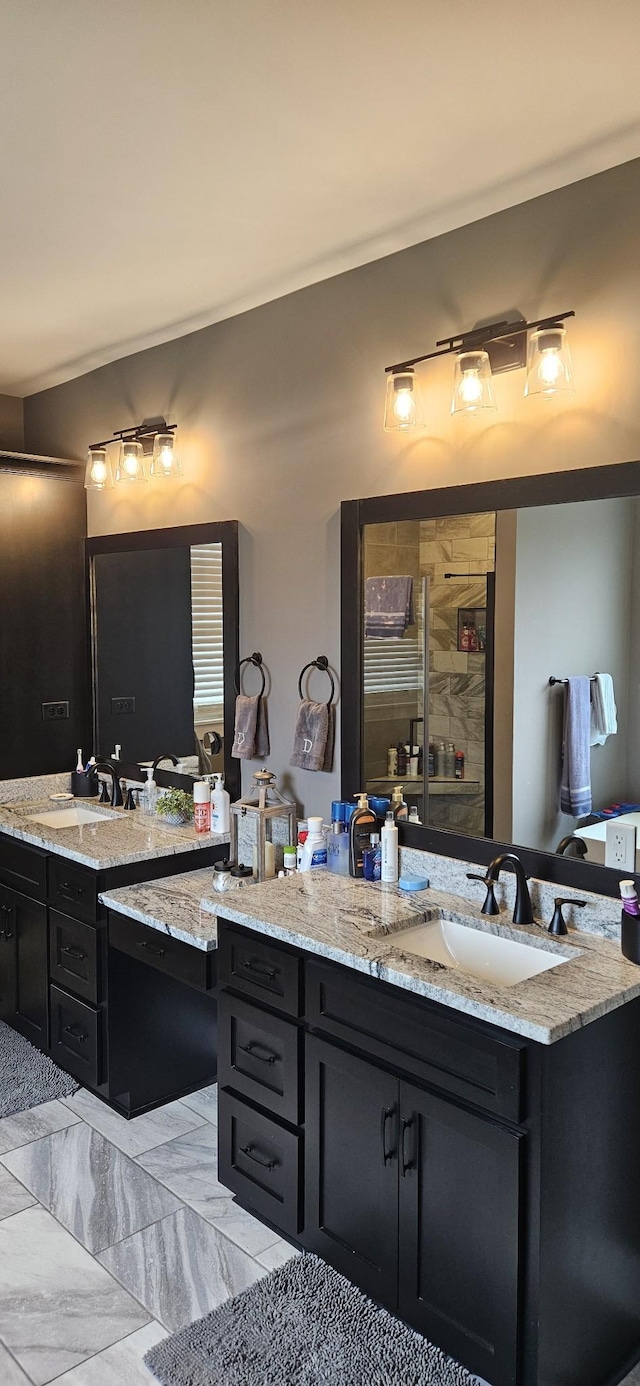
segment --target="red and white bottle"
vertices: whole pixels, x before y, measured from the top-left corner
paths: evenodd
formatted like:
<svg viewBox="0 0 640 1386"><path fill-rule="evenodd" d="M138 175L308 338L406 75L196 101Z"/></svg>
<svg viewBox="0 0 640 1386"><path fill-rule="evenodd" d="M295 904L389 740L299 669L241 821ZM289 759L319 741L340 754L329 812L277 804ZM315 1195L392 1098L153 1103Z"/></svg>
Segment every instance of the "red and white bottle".
<svg viewBox="0 0 640 1386"><path fill-rule="evenodd" d="M194 825L196 833L207 833L211 831L211 790L208 782L204 780L195 781L193 789L194 807Z"/></svg>

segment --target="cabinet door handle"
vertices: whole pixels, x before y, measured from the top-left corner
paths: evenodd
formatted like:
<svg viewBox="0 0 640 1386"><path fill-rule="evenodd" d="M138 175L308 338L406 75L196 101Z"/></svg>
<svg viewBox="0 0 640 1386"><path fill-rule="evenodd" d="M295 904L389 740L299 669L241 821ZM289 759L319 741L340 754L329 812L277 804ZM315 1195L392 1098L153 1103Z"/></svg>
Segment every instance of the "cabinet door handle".
<svg viewBox="0 0 640 1386"><path fill-rule="evenodd" d="M81 1043L87 1039L87 1034L79 1026L69 1025L63 1026L63 1033L69 1034L74 1039Z"/></svg>
<svg viewBox="0 0 640 1386"><path fill-rule="evenodd" d="M386 1132L387 1122L395 1115L395 1107L383 1108L381 1114L381 1138L383 1165L386 1166L387 1162L392 1159L396 1152L387 1148L386 1141Z"/></svg>
<svg viewBox="0 0 640 1386"><path fill-rule="evenodd" d="M141 949L144 949L156 956L165 956L165 950L157 947L145 941L141 942L137 942L136 946Z"/></svg>
<svg viewBox="0 0 640 1386"><path fill-rule="evenodd" d="M278 1162L274 1160L270 1161L266 1161L259 1158L253 1151L252 1144L245 1147L240 1147L241 1152L250 1159L257 1164L270 1172L277 1166Z"/></svg>
<svg viewBox="0 0 640 1386"><path fill-rule="evenodd" d="M75 960L84 961L87 955L80 949L70 946L62 946L60 949L60 953L66 955Z"/></svg>
<svg viewBox="0 0 640 1386"><path fill-rule="evenodd" d="M408 1159L407 1154L407 1133L414 1125L416 1121L415 1113L408 1117L402 1119L401 1152L401 1174L404 1178L408 1171L414 1167L416 1150Z"/></svg>
<svg viewBox="0 0 640 1386"><path fill-rule="evenodd" d="M246 1045L239 1045L240 1050L253 1058L270 1066L279 1061L279 1056L268 1051L265 1046L260 1046L265 1049L265 1054L260 1054L256 1043L251 1041Z"/></svg>
<svg viewBox="0 0 640 1386"><path fill-rule="evenodd" d="M255 961L247 961L244 965L245 970L254 974L261 979L275 980L277 973L275 969L264 966Z"/></svg>
<svg viewBox="0 0 640 1386"><path fill-rule="evenodd" d="M14 937L13 933L7 930L0 930L0 938L6 941L10 941Z"/></svg>

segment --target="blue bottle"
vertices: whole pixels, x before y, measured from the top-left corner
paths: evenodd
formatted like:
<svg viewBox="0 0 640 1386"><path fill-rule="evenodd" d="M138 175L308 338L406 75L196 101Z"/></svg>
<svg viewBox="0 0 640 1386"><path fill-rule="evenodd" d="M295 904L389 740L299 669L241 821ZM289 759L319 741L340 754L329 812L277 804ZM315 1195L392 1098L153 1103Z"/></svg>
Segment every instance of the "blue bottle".
<svg viewBox="0 0 640 1386"><path fill-rule="evenodd" d="M382 852L379 834L372 833L370 840L371 846L363 852L364 879L373 882L381 880L381 870Z"/></svg>

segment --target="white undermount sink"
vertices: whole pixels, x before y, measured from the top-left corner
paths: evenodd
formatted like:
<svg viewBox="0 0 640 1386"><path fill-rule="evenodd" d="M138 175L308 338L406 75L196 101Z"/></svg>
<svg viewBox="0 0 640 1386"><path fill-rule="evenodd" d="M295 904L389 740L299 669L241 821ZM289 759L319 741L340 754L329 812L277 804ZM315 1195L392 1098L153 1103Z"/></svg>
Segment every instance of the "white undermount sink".
<svg viewBox="0 0 640 1386"><path fill-rule="evenodd" d="M61 829L93 823L104 822L122 815L112 813L107 815L88 808L74 806L72 807L47 811L29 816L28 821L40 824L55 829Z"/></svg>
<svg viewBox="0 0 640 1386"><path fill-rule="evenodd" d="M549 949L504 937L442 917L416 925L393 934L393 944L406 953L432 960L485 981L508 987L533 977L540 973L568 962L570 958Z"/></svg>

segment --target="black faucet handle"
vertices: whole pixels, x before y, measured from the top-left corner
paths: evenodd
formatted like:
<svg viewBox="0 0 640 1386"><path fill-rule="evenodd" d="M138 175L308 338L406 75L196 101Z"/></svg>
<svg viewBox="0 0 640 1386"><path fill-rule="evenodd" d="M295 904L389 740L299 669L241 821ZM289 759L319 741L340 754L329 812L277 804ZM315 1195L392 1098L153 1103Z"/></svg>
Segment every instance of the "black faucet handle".
<svg viewBox="0 0 640 1386"><path fill-rule="evenodd" d="M554 901L554 911L552 919L547 932L556 935L566 935L568 931L567 927L563 914L563 906L569 905L581 908L586 906L586 900L579 900L572 897L556 897Z"/></svg>
<svg viewBox="0 0 640 1386"><path fill-rule="evenodd" d="M99 802L102 804L110 804L110 794L107 780L103 777L101 784Z"/></svg>
<svg viewBox="0 0 640 1386"><path fill-rule="evenodd" d="M467 879L480 882L487 887L487 891L481 913L488 916L497 916L500 912L495 896L495 886L496 882L488 875L483 876L475 873L467 873Z"/></svg>

